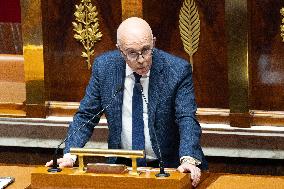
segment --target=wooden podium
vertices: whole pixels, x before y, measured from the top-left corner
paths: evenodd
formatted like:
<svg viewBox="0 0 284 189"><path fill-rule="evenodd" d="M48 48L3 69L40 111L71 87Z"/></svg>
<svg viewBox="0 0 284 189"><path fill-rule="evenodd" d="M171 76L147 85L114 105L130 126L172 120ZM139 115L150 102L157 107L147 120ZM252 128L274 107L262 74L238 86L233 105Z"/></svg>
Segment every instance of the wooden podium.
<svg viewBox="0 0 284 189"><path fill-rule="evenodd" d="M46 167L38 167L31 175L31 189L51 189L49 188L57 189L68 188L77 189L81 188L88 189L130 189L142 189L147 188L156 189L160 188L167 189L191 189L191 183L189 174L181 173L178 172L173 169L168 169L166 170L171 173L169 177L158 177L154 176L159 172L159 169L154 169L150 168L148 169L142 170L140 174L136 176L128 173L118 174L108 174L86 173L81 171L77 168L65 168L60 172L56 173L52 173L48 172Z"/></svg>

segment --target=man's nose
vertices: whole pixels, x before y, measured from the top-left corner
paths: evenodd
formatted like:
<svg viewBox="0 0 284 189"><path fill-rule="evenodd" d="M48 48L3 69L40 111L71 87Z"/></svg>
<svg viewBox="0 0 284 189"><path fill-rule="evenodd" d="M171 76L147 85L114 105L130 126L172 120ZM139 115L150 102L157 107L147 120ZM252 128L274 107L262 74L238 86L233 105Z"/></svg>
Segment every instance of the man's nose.
<svg viewBox="0 0 284 189"><path fill-rule="evenodd" d="M139 54L137 58L137 62L141 64L143 63L144 59L145 58L141 55L143 54Z"/></svg>

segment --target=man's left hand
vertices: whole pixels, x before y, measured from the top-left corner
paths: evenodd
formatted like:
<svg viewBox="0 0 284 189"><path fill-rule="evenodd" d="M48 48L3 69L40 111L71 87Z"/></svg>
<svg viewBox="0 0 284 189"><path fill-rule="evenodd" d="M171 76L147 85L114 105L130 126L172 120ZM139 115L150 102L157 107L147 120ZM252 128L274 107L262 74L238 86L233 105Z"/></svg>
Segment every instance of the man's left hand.
<svg viewBox="0 0 284 189"><path fill-rule="evenodd" d="M201 176L201 170L195 165L185 162L186 163L183 163L176 169L180 172L184 173L189 172L191 173L192 184L195 188L197 186L200 180Z"/></svg>

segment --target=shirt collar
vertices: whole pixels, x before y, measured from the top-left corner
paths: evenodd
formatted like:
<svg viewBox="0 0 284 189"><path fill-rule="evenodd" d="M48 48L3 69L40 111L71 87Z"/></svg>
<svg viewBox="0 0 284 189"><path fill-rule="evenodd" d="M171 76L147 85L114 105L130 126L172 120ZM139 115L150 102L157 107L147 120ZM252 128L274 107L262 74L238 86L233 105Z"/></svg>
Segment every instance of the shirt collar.
<svg viewBox="0 0 284 189"><path fill-rule="evenodd" d="M126 65L125 76L128 77L133 75L133 71L128 65L127 63ZM144 78L149 77L150 73L150 69L149 72L145 75L141 77Z"/></svg>

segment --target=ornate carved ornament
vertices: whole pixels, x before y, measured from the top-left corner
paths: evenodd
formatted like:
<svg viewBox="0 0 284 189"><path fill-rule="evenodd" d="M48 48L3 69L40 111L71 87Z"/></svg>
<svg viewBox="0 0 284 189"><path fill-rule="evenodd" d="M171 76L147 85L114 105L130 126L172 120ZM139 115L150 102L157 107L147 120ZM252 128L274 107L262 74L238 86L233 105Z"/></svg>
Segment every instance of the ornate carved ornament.
<svg viewBox="0 0 284 189"><path fill-rule="evenodd" d="M186 52L190 57L190 63L193 64L193 57L192 59L193 54L197 51L199 43L200 29L200 21L198 11L196 6L194 0L185 0L182 7L181 8L179 16L179 27L180 31L181 39L183 43L184 49Z"/></svg>
<svg viewBox="0 0 284 189"><path fill-rule="evenodd" d="M284 41L284 8L282 8L281 7L280 12L283 18L282 19L282 25L280 25L280 28L281 34L280 34L282 38L283 43Z"/></svg>
<svg viewBox="0 0 284 189"><path fill-rule="evenodd" d="M94 55L94 44L102 38L102 34L99 30L99 25L97 16L98 14L96 7L96 6L92 5L91 0L81 0L81 2L79 5L75 5L76 9L75 13L74 14L75 18L75 22L72 22L74 29L73 29L76 33L75 32L74 37L76 40L81 42L83 46L85 51L82 51L82 57L87 58L88 69L91 69L91 65L90 60L92 55Z"/></svg>

